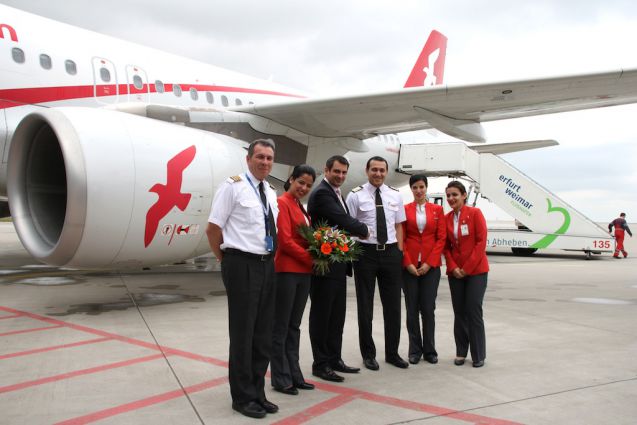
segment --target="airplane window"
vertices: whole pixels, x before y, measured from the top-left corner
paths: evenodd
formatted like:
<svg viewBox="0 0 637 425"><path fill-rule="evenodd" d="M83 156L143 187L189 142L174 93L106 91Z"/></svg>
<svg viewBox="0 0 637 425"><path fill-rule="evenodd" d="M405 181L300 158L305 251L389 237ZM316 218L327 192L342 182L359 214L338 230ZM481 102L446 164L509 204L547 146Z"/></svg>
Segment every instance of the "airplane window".
<svg viewBox="0 0 637 425"><path fill-rule="evenodd" d="M65 68L67 73L71 75L75 75L77 72L77 68L75 62L71 60L66 60L65 63Z"/></svg>
<svg viewBox="0 0 637 425"><path fill-rule="evenodd" d="M103 82L110 82L111 78L110 71L106 68L102 67L101 69L100 67L100 76Z"/></svg>
<svg viewBox="0 0 637 425"><path fill-rule="evenodd" d="M190 91L190 95L192 99L193 100L198 100L198 93L196 89L194 88L190 88L189 93Z"/></svg>
<svg viewBox="0 0 637 425"><path fill-rule="evenodd" d="M134 87L139 90L141 90L143 87L143 83L142 78L138 75L134 75L133 80Z"/></svg>
<svg viewBox="0 0 637 425"><path fill-rule="evenodd" d="M156 80L155 82L155 86L157 93L164 93L165 90L163 82L159 80Z"/></svg>
<svg viewBox="0 0 637 425"><path fill-rule="evenodd" d="M51 58L50 56L45 54L41 54L39 58L41 67L44 69L49 70L52 68L52 63Z"/></svg>
<svg viewBox="0 0 637 425"><path fill-rule="evenodd" d="M249 105L254 105L254 102L250 101L249 100Z"/></svg>
<svg viewBox="0 0 637 425"><path fill-rule="evenodd" d="M242 105L242 101L238 98L235 99L235 103L237 106L241 106Z"/></svg>
<svg viewBox="0 0 637 425"><path fill-rule="evenodd" d="M228 106L229 104L228 99L224 94L221 98L223 106Z"/></svg>
<svg viewBox="0 0 637 425"><path fill-rule="evenodd" d="M181 97L182 93L182 89L181 88L178 84L174 84L173 87L173 92L176 97Z"/></svg>
<svg viewBox="0 0 637 425"><path fill-rule="evenodd" d="M214 102L214 97L212 93L213 92L206 92L206 98L208 102L208 103L213 104Z"/></svg>
<svg viewBox="0 0 637 425"><path fill-rule="evenodd" d="M12 48L12 55L13 59L16 63L20 63L20 64L25 62L25 55L23 50L19 48Z"/></svg>

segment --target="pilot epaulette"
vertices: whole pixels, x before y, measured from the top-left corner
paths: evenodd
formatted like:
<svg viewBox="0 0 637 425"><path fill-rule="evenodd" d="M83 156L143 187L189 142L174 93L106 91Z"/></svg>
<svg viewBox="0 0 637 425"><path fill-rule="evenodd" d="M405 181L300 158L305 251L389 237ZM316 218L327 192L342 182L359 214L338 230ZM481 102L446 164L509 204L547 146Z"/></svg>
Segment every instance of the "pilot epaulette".
<svg viewBox="0 0 637 425"><path fill-rule="evenodd" d="M358 191L362 190L363 186L361 185L362 186L358 186L352 189L351 192L354 193L358 192Z"/></svg>
<svg viewBox="0 0 637 425"><path fill-rule="evenodd" d="M389 188L395 191L399 191L400 190L396 188L391 186L386 186Z"/></svg>
<svg viewBox="0 0 637 425"><path fill-rule="evenodd" d="M274 186L270 183L268 182L269 185L272 190L276 190Z"/></svg>
<svg viewBox="0 0 637 425"><path fill-rule="evenodd" d="M242 180L241 176L238 175L234 176L228 177L227 182L230 183L234 183L238 182Z"/></svg>

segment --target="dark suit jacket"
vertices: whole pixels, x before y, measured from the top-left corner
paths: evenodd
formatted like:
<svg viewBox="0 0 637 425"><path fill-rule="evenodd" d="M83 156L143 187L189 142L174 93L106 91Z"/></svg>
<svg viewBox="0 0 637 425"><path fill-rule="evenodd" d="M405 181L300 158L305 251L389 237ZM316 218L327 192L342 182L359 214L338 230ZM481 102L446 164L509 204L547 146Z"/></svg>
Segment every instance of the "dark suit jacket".
<svg viewBox="0 0 637 425"><path fill-rule="evenodd" d="M368 237L368 231L367 226L356 219L350 216L346 206L344 209L332 187L323 179L319 185L311 192L308 204L308 212L314 225L324 221L330 226L338 226L339 229L347 231L350 235L361 237ZM351 277L351 264L334 263L330 265L330 272L327 277L331 276L336 277L345 270Z"/></svg>

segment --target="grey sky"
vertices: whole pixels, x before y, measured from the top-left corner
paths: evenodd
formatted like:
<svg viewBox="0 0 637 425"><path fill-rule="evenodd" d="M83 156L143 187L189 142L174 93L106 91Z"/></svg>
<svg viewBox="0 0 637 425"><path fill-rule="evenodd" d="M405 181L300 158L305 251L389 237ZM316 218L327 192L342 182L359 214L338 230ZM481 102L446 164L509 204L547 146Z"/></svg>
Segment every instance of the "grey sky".
<svg viewBox="0 0 637 425"><path fill-rule="evenodd" d="M444 81L451 85L637 67L633 44L637 37L637 4L633 1L611 0L607 1L537 0L532 2L448 0L340 1L302 2L289 0L255 1L221 1L111 0L104 2L77 0L0 0L5 4L75 25L274 81L313 93L325 95L398 89L402 86L430 30L437 29L449 37ZM637 105L488 124L487 130L493 142L551 138L558 140L561 146L542 151L510 155L505 158L595 220L609 220L623 209L634 219L637 215L637 201L631 196L637 184L635 137L632 124ZM426 133L415 137L426 142L431 136Z"/></svg>

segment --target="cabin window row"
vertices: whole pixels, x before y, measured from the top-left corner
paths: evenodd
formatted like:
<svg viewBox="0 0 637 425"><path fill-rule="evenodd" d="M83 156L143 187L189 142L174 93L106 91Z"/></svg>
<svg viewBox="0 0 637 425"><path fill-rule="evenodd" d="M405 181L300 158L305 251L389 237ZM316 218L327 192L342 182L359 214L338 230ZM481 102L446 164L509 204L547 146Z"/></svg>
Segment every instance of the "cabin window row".
<svg viewBox="0 0 637 425"><path fill-rule="evenodd" d="M11 49L13 61L19 64L25 63L26 59L24 51L19 48L15 47ZM46 70L52 70L53 62L50 56L46 54L40 54L39 61L41 67ZM77 75L77 66L75 62L67 59L64 63L67 74L72 75ZM98 71L102 82L107 83L111 82L111 73L107 68L103 67ZM133 76L133 84L135 88L139 90L143 89L143 83L142 78L138 75ZM157 93L165 93L165 88L164 83L160 80L155 80L155 86ZM174 83L173 88L173 94L177 97L181 97L183 93L180 85ZM190 88L189 93L192 100L197 101L199 98L199 94L196 88ZM210 104L214 104L214 97L213 93L208 91L205 95L206 101ZM222 95L220 99L223 106L228 107L230 103L227 95ZM235 97L235 106L242 106L243 103L241 99ZM251 100L250 105L254 104Z"/></svg>
<svg viewBox="0 0 637 425"><path fill-rule="evenodd" d="M24 52L21 48L14 47L11 52L13 60L18 64L22 64L26 62L26 57ZM52 60L50 56L46 54L39 54L39 61L40 65L43 69L48 70L52 69L53 64ZM75 62L67 59L64 63L66 72L70 75L77 75L77 66Z"/></svg>
<svg viewBox="0 0 637 425"><path fill-rule="evenodd" d="M183 90L179 84L173 84L172 88L173 94L177 97L181 97L183 94ZM158 93L163 93L166 91L164 83L160 80L155 80L155 88ZM193 87L189 89L189 94L192 100L197 101L199 98L199 93L197 89ZM206 101L210 104L214 104L214 94L209 91L205 92ZM221 95L220 99L223 106L230 106L230 101L226 95ZM242 106L243 102L240 98L235 98L235 106ZM248 104L253 105L255 103L251 101Z"/></svg>

